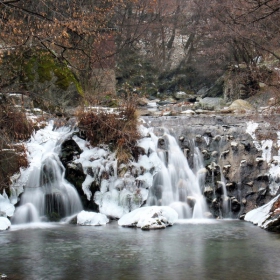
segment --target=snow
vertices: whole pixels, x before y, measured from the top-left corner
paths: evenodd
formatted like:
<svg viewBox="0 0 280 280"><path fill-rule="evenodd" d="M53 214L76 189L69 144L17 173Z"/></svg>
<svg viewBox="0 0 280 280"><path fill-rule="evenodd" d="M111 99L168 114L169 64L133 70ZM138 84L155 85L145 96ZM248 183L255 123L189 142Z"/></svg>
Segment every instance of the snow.
<svg viewBox="0 0 280 280"><path fill-rule="evenodd" d="M254 141L255 139L256 141L256 137L255 132L258 127L258 123L252 122L254 121L251 121L247 123L247 126L246 133L250 134Z"/></svg>
<svg viewBox="0 0 280 280"><path fill-rule="evenodd" d="M256 209L251 210L251 211L246 214L244 220L247 221L251 222L256 225L260 226L260 227L264 228L267 226L263 223L270 217L270 211L274 203L279 199L280 195L278 195L268 203Z"/></svg>
<svg viewBox="0 0 280 280"><path fill-rule="evenodd" d="M11 223L9 219L5 217L0 217L0 231L9 229L11 225Z"/></svg>
<svg viewBox="0 0 280 280"><path fill-rule="evenodd" d="M87 226L95 226L106 225L109 221L109 220L106 216L106 215L99 213L84 211L83 209L77 216L77 223L78 225Z"/></svg>
<svg viewBox="0 0 280 280"><path fill-rule="evenodd" d="M142 229L154 229L165 228L172 225L176 222L178 218L178 214L175 210L168 206L151 206L147 207L139 208L121 217L118 222L119 226L132 227L138 227Z"/></svg>

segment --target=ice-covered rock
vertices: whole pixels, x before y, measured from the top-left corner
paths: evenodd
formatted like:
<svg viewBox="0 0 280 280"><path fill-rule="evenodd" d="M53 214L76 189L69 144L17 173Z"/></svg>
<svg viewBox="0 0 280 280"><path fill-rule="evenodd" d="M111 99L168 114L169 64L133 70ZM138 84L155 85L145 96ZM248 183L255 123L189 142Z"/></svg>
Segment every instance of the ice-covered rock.
<svg viewBox="0 0 280 280"><path fill-rule="evenodd" d="M145 230L152 229L156 229L165 228L174 224L174 222L178 219L178 215L175 210L168 206L151 206L149 207L145 207L137 209L129 213L124 215L118 222L119 226L130 227L138 227Z"/></svg>
<svg viewBox="0 0 280 280"><path fill-rule="evenodd" d="M77 216L77 223L78 225L89 226L93 226L106 225L109 221L109 220L106 215L99 213L85 211L81 211Z"/></svg>
<svg viewBox="0 0 280 280"><path fill-rule="evenodd" d="M8 218L4 217L0 217L0 231L2 230L6 230L10 228L11 224L10 220Z"/></svg>

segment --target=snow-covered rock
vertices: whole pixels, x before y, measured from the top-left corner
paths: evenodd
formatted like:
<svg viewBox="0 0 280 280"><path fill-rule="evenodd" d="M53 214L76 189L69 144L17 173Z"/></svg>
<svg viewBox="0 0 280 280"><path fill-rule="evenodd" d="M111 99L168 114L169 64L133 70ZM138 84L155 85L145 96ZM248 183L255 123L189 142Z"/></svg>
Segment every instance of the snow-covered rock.
<svg viewBox="0 0 280 280"><path fill-rule="evenodd" d="M11 223L9 219L5 217L0 217L0 231L9 229L11 225Z"/></svg>
<svg viewBox="0 0 280 280"><path fill-rule="evenodd" d="M256 209L252 210L245 215L244 220L247 221L251 222L256 225L260 226L261 228L266 229L272 231L280 231L280 195L278 195L268 203Z"/></svg>
<svg viewBox="0 0 280 280"><path fill-rule="evenodd" d="M93 226L106 225L109 221L109 220L106 216L106 215L99 213L85 211L81 211L77 216L77 223L78 225L89 226Z"/></svg>
<svg viewBox="0 0 280 280"><path fill-rule="evenodd" d="M145 230L152 229L156 229L165 228L174 224L174 222L178 219L178 215L175 210L168 206L151 206L149 207L145 207L137 209L129 213L124 215L118 222L119 226L130 227L138 227Z"/></svg>

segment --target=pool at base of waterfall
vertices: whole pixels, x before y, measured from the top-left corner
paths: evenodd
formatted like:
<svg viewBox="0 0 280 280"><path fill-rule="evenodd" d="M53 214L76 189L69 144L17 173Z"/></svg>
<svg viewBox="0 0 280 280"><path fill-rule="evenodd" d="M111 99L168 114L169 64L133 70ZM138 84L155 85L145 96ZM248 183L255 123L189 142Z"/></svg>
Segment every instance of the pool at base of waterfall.
<svg viewBox="0 0 280 280"><path fill-rule="evenodd" d="M8 275L6 279L37 279L120 279L124 280L133 279L177 279L225 279L229 280L238 279L280 279L279 263L280 235L267 232L249 223L236 220L180 220L174 225L163 230L143 231L139 229L119 227L116 221L100 227L82 227L73 225L53 223L37 224L39 225L12 226L10 231L0 232L0 274Z"/></svg>

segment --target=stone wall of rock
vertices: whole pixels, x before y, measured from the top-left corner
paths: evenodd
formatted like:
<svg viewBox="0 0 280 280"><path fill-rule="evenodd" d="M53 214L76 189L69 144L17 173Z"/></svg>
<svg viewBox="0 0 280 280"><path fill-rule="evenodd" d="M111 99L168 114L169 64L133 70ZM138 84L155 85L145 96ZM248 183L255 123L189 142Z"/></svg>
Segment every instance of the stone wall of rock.
<svg viewBox="0 0 280 280"><path fill-rule="evenodd" d="M278 136L280 116L276 115L266 116L237 116L199 115L201 116L179 117L161 117L144 119L149 126L157 128L164 126L174 135L187 156L190 165L192 165L194 151L194 147L198 147L203 156L206 176L204 191L210 210L215 217L220 217L219 209L221 209L222 197L226 195L230 211L229 217L242 217L243 214L270 201L273 197L279 193L279 165L277 159L279 147Z"/></svg>

